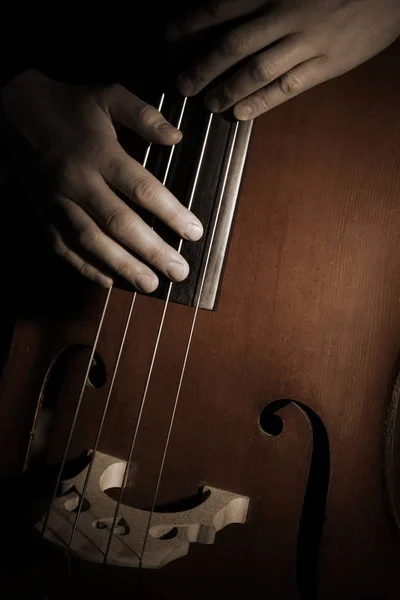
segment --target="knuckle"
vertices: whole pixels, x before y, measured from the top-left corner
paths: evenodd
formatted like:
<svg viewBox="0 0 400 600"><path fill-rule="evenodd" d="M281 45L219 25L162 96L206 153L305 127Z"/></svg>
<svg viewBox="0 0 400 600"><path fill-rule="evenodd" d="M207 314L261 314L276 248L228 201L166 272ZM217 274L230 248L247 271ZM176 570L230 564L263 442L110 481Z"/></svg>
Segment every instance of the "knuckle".
<svg viewBox="0 0 400 600"><path fill-rule="evenodd" d="M58 158L57 162L53 168L56 188L61 192L68 194L72 190L76 190L81 187L83 182L87 182L93 171L97 171L110 161L109 155L111 152L112 146L106 147L99 140L95 138L83 141L77 149L71 149Z"/></svg>
<svg viewBox="0 0 400 600"><path fill-rule="evenodd" d="M150 178L146 177L139 177L134 180L131 185L131 190L132 198L136 198L138 202L143 205L147 205L157 201L158 191L157 186Z"/></svg>
<svg viewBox="0 0 400 600"><path fill-rule="evenodd" d="M268 102L266 95L264 96L263 94L259 94L253 99L253 103L254 110L256 114L261 114L268 111L271 107L269 103Z"/></svg>
<svg viewBox="0 0 400 600"><path fill-rule="evenodd" d="M118 212L112 212L106 219L106 225L108 230L114 238L118 239L123 240L129 239L133 235L135 227L132 219L126 218L126 215L122 214Z"/></svg>
<svg viewBox="0 0 400 600"><path fill-rule="evenodd" d="M253 80L262 83L266 83L272 80L276 71L276 67L272 62L268 62L261 60L254 60L250 66L250 74Z"/></svg>
<svg viewBox="0 0 400 600"><path fill-rule="evenodd" d="M84 262L81 262L77 267L79 273L84 277L93 281L96 281L96 271L88 263Z"/></svg>
<svg viewBox="0 0 400 600"><path fill-rule="evenodd" d="M166 253L164 248L160 246L153 246L147 253L145 259L151 264L161 269L165 261Z"/></svg>
<svg viewBox="0 0 400 600"><path fill-rule="evenodd" d="M87 185L87 189L82 188L82 196L78 200L79 204L85 207L88 207L90 211L96 211L99 202L99 198L98 193Z"/></svg>
<svg viewBox="0 0 400 600"><path fill-rule="evenodd" d="M76 101L76 115L79 120L78 123L80 127L84 126L80 133L85 133L86 138L88 133L93 134L93 128L90 127L91 122L93 122L95 115L98 114L99 108L108 113L108 105L111 101L111 97L108 92L107 88L102 89L97 91L97 90L84 91L80 94L78 94ZM85 125L90 125L86 129Z"/></svg>
<svg viewBox="0 0 400 600"><path fill-rule="evenodd" d="M234 93L232 89L228 87L224 87L223 86L221 95L222 97L223 105L229 105L234 103L236 99Z"/></svg>
<svg viewBox="0 0 400 600"><path fill-rule="evenodd" d="M78 233L78 242L80 246L86 249L92 249L96 245L98 238L98 233L95 228L87 227L88 228L81 229Z"/></svg>
<svg viewBox="0 0 400 600"><path fill-rule="evenodd" d="M301 89L301 82L299 78L291 73L288 73L281 77L280 82L280 89L285 96L292 96L298 93Z"/></svg>
<svg viewBox="0 0 400 600"><path fill-rule="evenodd" d="M118 182L123 180L126 175L127 166L126 165L126 161L121 158L118 152L114 152L110 157L107 165L107 169L112 181Z"/></svg>
<svg viewBox="0 0 400 600"><path fill-rule="evenodd" d="M101 90L101 96L102 94L104 100L108 101L113 98L117 97L122 93L124 89L122 85L118 83L112 83L107 86Z"/></svg>
<svg viewBox="0 0 400 600"><path fill-rule="evenodd" d="M135 273L135 269L133 268L132 267L130 263L126 261L123 261L116 265L115 270L118 276L123 279L127 281L132 281L134 278Z"/></svg>
<svg viewBox="0 0 400 600"><path fill-rule="evenodd" d="M221 49L222 53L230 57L235 57L242 56L247 54L247 47L248 45L242 34L237 31L233 30L222 39L221 44Z"/></svg>
<svg viewBox="0 0 400 600"><path fill-rule="evenodd" d="M103 167L109 160L110 147L102 143L96 136L82 144L79 150L79 160L82 166L88 167L91 171L96 171Z"/></svg>
<svg viewBox="0 0 400 600"><path fill-rule="evenodd" d="M199 88L203 88L205 86L209 83L209 78L207 74L207 67L202 64L197 64L192 70L189 77L195 89Z"/></svg>
<svg viewBox="0 0 400 600"><path fill-rule="evenodd" d="M67 196L71 190L75 188L76 183L80 170L81 170L74 157L70 155L65 155L59 159L53 171L55 187L56 191Z"/></svg>
<svg viewBox="0 0 400 600"><path fill-rule="evenodd" d="M122 90L124 89L122 85L118 83L114 82L108 86L108 91L109 89L110 93L118 93Z"/></svg>

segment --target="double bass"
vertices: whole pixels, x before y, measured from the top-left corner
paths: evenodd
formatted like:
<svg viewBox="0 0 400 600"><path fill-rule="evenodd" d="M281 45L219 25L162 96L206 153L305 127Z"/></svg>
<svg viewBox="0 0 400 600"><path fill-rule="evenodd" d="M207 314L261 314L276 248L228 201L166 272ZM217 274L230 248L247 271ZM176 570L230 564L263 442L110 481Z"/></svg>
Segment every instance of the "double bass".
<svg viewBox="0 0 400 600"><path fill-rule="evenodd" d="M107 291L92 285L50 258L46 270L29 243L29 221L3 239L2 373L0 395L3 556L1 589L4 598L86 598L128 593L135 598L184 600L263 597L280 600L393 600L400 596L399 412L400 278L400 125L399 94L396 76L400 68L399 43L347 75L313 89L252 122L239 123L207 112L201 101L161 90L150 99L184 134L176 150L149 148L146 166L201 219L206 233L198 243L180 242L155 222L154 227L178 247L192 267L187 281L176 285L162 279L156 293L147 296L118 284ZM2 185L2 197L15 199L6 208L17 215L21 200L12 176ZM24 243L30 252L17 256Z"/></svg>

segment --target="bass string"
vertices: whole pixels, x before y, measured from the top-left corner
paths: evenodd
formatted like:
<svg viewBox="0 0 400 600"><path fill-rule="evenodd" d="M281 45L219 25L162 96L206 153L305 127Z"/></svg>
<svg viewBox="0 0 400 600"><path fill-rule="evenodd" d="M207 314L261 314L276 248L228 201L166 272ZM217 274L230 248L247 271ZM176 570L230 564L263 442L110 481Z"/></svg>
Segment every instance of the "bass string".
<svg viewBox="0 0 400 600"><path fill-rule="evenodd" d="M129 467L136 444L137 437L147 398L148 391L157 354L160 340L165 320L167 310L173 285L173 282L169 282L167 293L155 343L148 373L135 427L130 446L119 493L114 513L106 548L104 555L103 563L106 565L118 517L120 507L122 502L123 492L126 486L129 471ZM214 115L210 112L198 162L188 204L189 211L192 206L204 157ZM183 241L181 238L177 251L180 253L183 245Z"/></svg>
<svg viewBox="0 0 400 600"><path fill-rule="evenodd" d="M148 541L151 523L156 504L169 446L182 386L188 358L198 313L204 284L206 276L212 248L220 213L225 190L236 141L239 124L237 121L235 124L227 159L225 172L223 178L218 201L216 214L206 258L204 271L202 277L198 297L196 304L183 362L178 386L164 449L153 499L150 513L148 518L146 530L139 563L139 568L142 568L144 552Z"/></svg>
<svg viewBox="0 0 400 600"><path fill-rule="evenodd" d="M108 308L111 295L113 288L113 284L108 289L95 335L94 341L79 394L77 404L74 413L66 444L58 471L56 480L49 505L44 520L41 535L43 537L47 528L49 519L54 502L57 496L66 462L68 453L77 421L88 380L90 371L94 358L105 317ZM151 141L147 147L142 165L144 167L146 167L152 145ZM161 112L164 103L165 93L162 93L158 107L158 111Z"/></svg>
<svg viewBox="0 0 400 600"><path fill-rule="evenodd" d="M106 312L108 307L112 289L112 286L108 290L97 329L96 333L82 385L80 391L76 408L75 410L66 445L58 472L50 503L43 524L41 535L44 536L48 523L52 507L58 492L68 453L83 398L89 375L90 370L94 357L96 351L99 338L102 328Z"/></svg>
<svg viewBox="0 0 400 600"><path fill-rule="evenodd" d="M133 295L126 320L123 333L119 347L116 362L113 371L109 388L103 409L99 426L96 436L94 445L92 449L89 463L78 505L75 514L74 522L66 549L67 554L71 547L78 523L91 474L98 446L108 410L118 370L128 331L137 294L136 291ZM173 145L170 150L168 159L163 178L162 183L164 186L167 181L175 149ZM187 99L186 96L183 101L178 120L177 127L180 130L185 111ZM147 160L142 164L146 165ZM146 154L148 158L149 150Z"/></svg>

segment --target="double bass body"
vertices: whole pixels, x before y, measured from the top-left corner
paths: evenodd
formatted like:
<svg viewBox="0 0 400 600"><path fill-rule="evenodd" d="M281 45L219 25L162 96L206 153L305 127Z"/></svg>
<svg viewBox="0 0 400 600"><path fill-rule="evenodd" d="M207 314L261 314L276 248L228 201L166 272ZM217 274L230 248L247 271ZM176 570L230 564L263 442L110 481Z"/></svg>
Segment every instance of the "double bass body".
<svg viewBox="0 0 400 600"><path fill-rule="evenodd" d="M206 504L210 487L249 501L242 518L229 522L208 539L191 541L188 551L161 567L141 570L115 566L99 571L99 565L73 558L68 570L63 558L42 558L28 567L17 558L3 581L12 589L43 589L49 598L86 596L90 585L98 594L141 589L145 598L240 598L258 595L281 600L396 598L400 590L395 567L400 552L396 523L396 396L391 390L400 338L400 229L399 225L400 153L398 91L392 74L400 68L398 44L350 74L312 90L263 116L254 124L244 176L215 307L198 312L155 506L154 516L187 513ZM68 275L29 289L28 312L22 300L1 383L1 468L4 481L24 467L28 446L42 461L43 447L50 465L60 460L106 293ZM122 502L145 514L151 510L195 309L192 302L170 301L166 313ZM127 458L164 309L163 299L137 296L98 450L120 461ZM93 447L130 305L132 292L117 288L112 292L70 449L70 459ZM170 543L178 528L160 528L159 543ZM115 503L119 492L112 485L103 492ZM37 402L50 420L40 420ZM16 576L16 566L25 573L24 579Z"/></svg>

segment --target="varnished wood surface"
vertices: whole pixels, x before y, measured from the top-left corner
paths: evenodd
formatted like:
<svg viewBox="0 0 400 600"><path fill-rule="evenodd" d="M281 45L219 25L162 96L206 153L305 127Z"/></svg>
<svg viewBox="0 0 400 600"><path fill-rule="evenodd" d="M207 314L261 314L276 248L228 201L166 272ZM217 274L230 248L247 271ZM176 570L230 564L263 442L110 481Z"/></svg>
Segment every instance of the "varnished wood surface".
<svg viewBox="0 0 400 600"><path fill-rule="evenodd" d="M143 596L135 596L136 572L114 571L108 580L85 565L73 565L70 579L65 568L26 567L16 555L13 569L4 574L5 590L50 588L49 598L107 597L116 592L138 597L163 599L246 598L263 597L274 600L395 600L400 594L398 575L399 537L386 508L383 494L381 454L382 430L390 377L400 346L400 99L396 76L400 66L400 48L398 44L354 72L316 88L260 118L255 125L217 311L199 313L158 501L164 503L191 496L203 482L251 497L250 520L245 526L232 526L218 534L215 545L193 547L188 556L159 571L143 573ZM60 350L74 344L91 344L102 299L94 292L82 296L72 287L69 302L62 284L41 305L40 286L28 288L25 300L41 308L42 316L32 315L19 321L1 384L0 426L0 463L2 476L10 475L21 465L35 405L48 366ZM170 305L134 456L128 499L137 506L150 506L193 311L185 306ZM137 301L105 431L101 441L101 451L126 457L163 306L159 300L141 297ZM102 389L88 389L73 444L74 452L92 445L129 302L129 293L115 290L98 350L107 368L108 382ZM57 392L60 410L54 437L54 454L61 449L84 361L78 356L63 378L70 390ZM272 437L259 430L259 415L266 405L281 399L294 400L279 411L284 422L282 434ZM314 476L306 487L312 457ZM330 475L325 507L324 481ZM15 576L20 567L26 576Z"/></svg>

